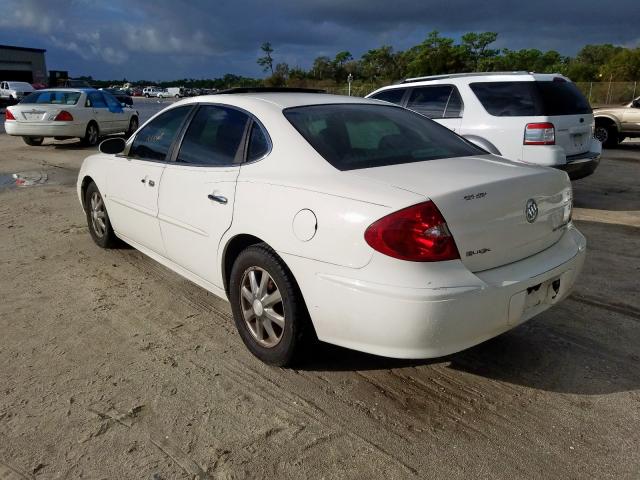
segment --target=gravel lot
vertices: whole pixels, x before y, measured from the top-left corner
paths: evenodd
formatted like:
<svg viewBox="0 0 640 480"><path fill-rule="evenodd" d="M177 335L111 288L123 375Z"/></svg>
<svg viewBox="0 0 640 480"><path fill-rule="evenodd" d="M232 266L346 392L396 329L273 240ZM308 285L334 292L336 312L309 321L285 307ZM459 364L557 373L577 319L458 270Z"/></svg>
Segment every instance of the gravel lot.
<svg viewBox="0 0 640 480"><path fill-rule="evenodd" d="M227 304L130 248L103 251L92 243L73 187L79 166L90 151L72 141L47 143L41 148L28 147L19 139L0 134L0 434L0 479L45 478L144 478L148 479L237 478L639 478L640 469L640 143L625 142L621 148L608 151L596 175L574 183L575 219L589 241L586 267L571 298L511 332L462 353L430 361L396 361L319 345L303 370L283 370L265 366L247 352L235 331ZM44 183L30 187L15 187L9 174L25 172ZM137 99L143 119L167 104Z"/></svg>

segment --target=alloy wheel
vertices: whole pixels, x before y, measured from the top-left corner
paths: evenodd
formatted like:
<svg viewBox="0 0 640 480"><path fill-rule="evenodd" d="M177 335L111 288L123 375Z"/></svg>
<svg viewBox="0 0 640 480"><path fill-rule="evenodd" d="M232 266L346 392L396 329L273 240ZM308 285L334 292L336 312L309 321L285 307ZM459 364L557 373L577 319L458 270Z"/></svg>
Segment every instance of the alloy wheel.
<svg viewBox="0 0 640 480"><path fill-rule="evenodd" d="M90 211L92 227L96 235L100 238L104 236L107 230L106 219L106 212L103 200L99 193L95 190L91 196L90 203L91 211Z"/></svg>
<svg viewBox="0 0 640 480"><path fill-rule="evenodd" d="M97 143L98 139L98 132L97 127L93 124L92 124L88 126L87 131L88 141L89 145L94 145Z"/></svg>
<svg viewBox="0 0 640 480"><path fill-rule="evenodd" d="M268 348L274 348L280 341L284 333L285 317L284 306L280 290L271 275L265 270L259 267L250 267L244 274L240 286L240 299L242 312L245 323L254 339L262 346Z"/></svg>
<svg viewBox="0 0 640 480"><path fill-rule="evenodd" d="M600 127L596 127L594 134L595 138L604 144L608 140L609 136L609 132L607 128L606 127L598 126Z"/></svg>

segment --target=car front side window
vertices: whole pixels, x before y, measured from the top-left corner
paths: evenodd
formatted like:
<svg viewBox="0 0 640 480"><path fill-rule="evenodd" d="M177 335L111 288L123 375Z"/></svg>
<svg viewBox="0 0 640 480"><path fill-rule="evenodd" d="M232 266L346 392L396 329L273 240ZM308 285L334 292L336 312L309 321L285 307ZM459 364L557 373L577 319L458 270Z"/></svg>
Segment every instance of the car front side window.
<svg viewBox="0 0 640 480"><path fill-rule="evenodd" d="M141 129L134 139L128 154L129 157L159 161L164 161L171 146L186 117L191 110L192 106L183 106L181 107L173 108L161 114Z"/></svg>
<svg viewBox="0 0 640 480"><path fill-rule="evenodd" d="M249 117L244 113L234 109L220 106L205 105L200 107L190 124L183 139L176 161L182 163L215 166L226 166L235 164L242 160L239 156L241 143Z"/></svg>

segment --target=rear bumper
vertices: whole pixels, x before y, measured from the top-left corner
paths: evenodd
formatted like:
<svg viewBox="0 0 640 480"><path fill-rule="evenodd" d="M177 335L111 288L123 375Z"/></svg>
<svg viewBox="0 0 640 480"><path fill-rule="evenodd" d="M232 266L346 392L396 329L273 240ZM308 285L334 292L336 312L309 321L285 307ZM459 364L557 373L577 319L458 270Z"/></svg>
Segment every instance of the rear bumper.
<svg viewBox="0 0 640 480"><path fill-rule="evenodd" d="M576 180L590 175L595 172L600 162L601 156L601 152L587 152L587 153L575 156L567 157L566 164L557 167L567 172L571 180Z"/></svg>
<svg viewBox="0 0 640 480"><path fill-rule="evenodd" d="M4 125L5 131L8 135L19 136L48 137L83 137L85 134L85 125L74 123L67 123L63 122L34 124L14 121L5 121Z"/></svg>
<svg viewBox="0 0 640 480"><path fill-rule="evenodd" d="M549 308L568 296L583 265L586 254L586 240L578 230L571 226L557 243L542 252L517 262L475 274L468 271L459 261L443 262L439 265L407 265L375 255L371 263L358 271L331 272L331 267L323 266L321 271L310 261L283 254L299 283L319 339L341 346L378 355L399 358L427 358L447 355L473 346L513 328ZM414 282L416 268L426 272L434 280L407 285ZM400 286L403 278L410 281ZM395 272L389 268L396 265Z"/></svg>

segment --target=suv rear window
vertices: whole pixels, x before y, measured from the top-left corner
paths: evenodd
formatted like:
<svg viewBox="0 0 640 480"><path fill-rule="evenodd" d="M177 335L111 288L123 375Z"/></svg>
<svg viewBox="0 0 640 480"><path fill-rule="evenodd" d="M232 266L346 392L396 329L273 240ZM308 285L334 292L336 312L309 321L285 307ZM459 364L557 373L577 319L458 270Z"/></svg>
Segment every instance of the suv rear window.
<svg viewBox="0 0 640 480"><path fill-rule="evenodd" d="M318 153L338 170L350 170L425 161L429 160L474 155L486 155L486 152L470 144L446 128L412 111L392 106L357 104L331 104L289 108L283 111L285 116Z"/></svg>
<svg viewBox="0 0 640 480"><path fill-rule="evenodd" d="M489 114L502 117L521 116L551 116L581 114L587 114L593 112L587 100L574 83L561 80L555 81L486 82L479 82L469 84L472 90Z"/></svg>

